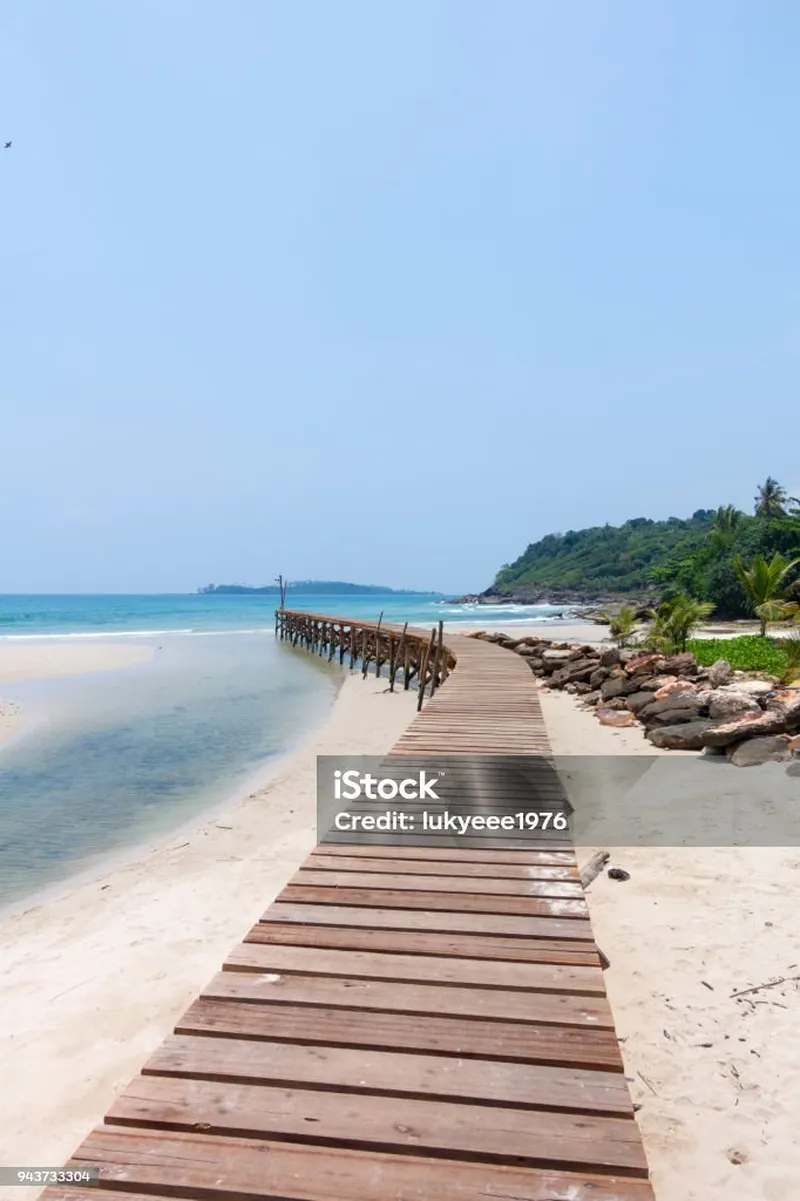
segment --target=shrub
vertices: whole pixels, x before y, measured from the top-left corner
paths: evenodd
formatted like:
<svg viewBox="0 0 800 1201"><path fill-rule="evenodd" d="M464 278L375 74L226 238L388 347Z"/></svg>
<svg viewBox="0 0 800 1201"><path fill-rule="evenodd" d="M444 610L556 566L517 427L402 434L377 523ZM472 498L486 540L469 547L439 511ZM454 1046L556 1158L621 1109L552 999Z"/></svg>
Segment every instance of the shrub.
<svg viewBox="0 0 800 1201"><path fill-rule="evenodd" d="M734 670L757 671L782 676L787 666L787 656L779 640L771 638L764 638L759 635L744 635L729 639L694 639L687 642L687 650L694 654L699 664L709 666L721 659L727 660Z"/></svg>

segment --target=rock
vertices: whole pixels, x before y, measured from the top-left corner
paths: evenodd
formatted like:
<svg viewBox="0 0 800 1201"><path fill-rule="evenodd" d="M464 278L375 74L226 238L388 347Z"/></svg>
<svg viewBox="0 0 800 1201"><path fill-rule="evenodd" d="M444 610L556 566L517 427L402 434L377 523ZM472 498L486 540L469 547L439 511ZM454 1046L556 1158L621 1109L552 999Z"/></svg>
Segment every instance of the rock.
<svg viewBox="0 0 800 1201"><path fill-rule="evenodd" d="M630 873L623 869L615 867L608 869L607 874L610 879L621 882L624 882L630 879Z"/></svg>
<svg viewBox="0 0 800 1201"><path fill-rule="evenodd" d="M738 767L759 765L769 761L783 762L791 758L790 740L788 735L780 735L759 737L750 739L728 748L728 756L731 763Z"/></svg>
<svg viewBox="0 0 800 1201"><path fill-rule="evenodd" d="M754 697L767 696L775 690L775 685L768 681L757 679L740 679L733 686L737 692L745 693Z"/></svg>
<svg viewBox="0 0 800 1201"><path fill-rule="evenodd" d="M648 716L645 723L648 729L674 725L693 721L705 716L696 705L683 707L677 704L675 706L666 709L652 716ZM641 713L638 720L643 720ZM680 696L677 701L681 700Z"/></svg>
<svg viewBox="0 0 800 1201"><path fill-rule="evenodd" d="M611 667L620 663L620 651L615 647L610 647L602 650L600 654L599 663L601 667Z"/></svg>
<svg viewBox="0 0 800 1201"><path fill-rule="evenodd" d="M628 712L627 699L624 697L616 697L609 700L605 700L601 702L602 707L612 710L624 711Z"/></svg>
<svg viewBox="0 0 800 1201"><path fill-rule="evenodd" d="M577 684L569 682L565 684L564 689L567 693L574 694L577 692Z"/></svg>
<svg viewBox="0 0 800 1201"><path fill-rule="evenodd" d="M608 669L601 666L595 669L595 671L590 675L589 680L593 687L598 687L609 674Z"/></svg>
<svg viewBox="0 0 800 1201"><path fill-rule="evenodd" d="M653 694L649 692L644 691L635 693L629 695L626 700L627 706L630 711L635 714L639 714L644 707L652 703L653 699Z"/></svg>
<svg viewBox="0 0 800 1201"><path fill-rule="evenodd" d="M637 657L630 660L625 664L625 670L628 675L633 675L639 673L646 673L650 675L654 674L656 668L656 664L660 661L661 657L656 654L639 654Z"/></svg>
<svg viewBox="0 0 800 1201"><path fill-rule="evenodd" d="M707 677L712 688L717 688L729 682L732 676L732 670L730 665L726 660L722 659L716 661L708 670Z"/></svg>
<svg viewBox="0 0 800 1201"><path fill-rule="evenodd" d="M663 662L663 669L665 673L677 675L687 675L696 674L698 670L698 666L696 658L690 652L682 652L682 653L667 657Z"/></svg>
<svg viewBox="0 0 800 1201"><path fill-rule="evenodd" d="M711 722L704 736L702 746L726 746L744 739L785 733L786 721L781 713L769 712L754 714L743 714L721 724Z"/></svg>
<svg viewBox="0 0 800 1201"><path fill-rule="evenodd" d="M796 735L789 738L788 748L792 755L800 758L800 735Z"/></svg>
<svg viewBox="0 0 800 1201"><path fill-rule="evenodd" d="M654 746L664 749L700 750L704 744L704 739L712 723L707 719L699 719L694 721L653 729L646 734L647 738Z"/></svg>
<svg viewBox="0 0 800 1201"><path fill-rule="evenodd" d="M639 686L641 690L657 691L669 683L677 681L677 677L673 675L662 675L664 674L650 677L646 677L640 681Z"/></svg>
<svg viewBox="0 0 800 1201"><path fill-rule="evenodd" d="M800 692L794 689L788 688L777 691L774 697L767 702L767 712L780 713L785 720L787 729L793 731L800 728Z"/></svg>
<svg viewBox="0 0 800 1201"><path fill-rule="evenodd" d="M540 647L532 646L527 644L523 645L522 644L516 648L516 652L523 657L540 657L542 653Z"/></svg>
<svg viewBox="0 0 800 1201"><path fill-rule="evenodd" d="M653 699L650 703L641 709L639 713L640 720L645 721L648 725L655 719L666 713L680 712L685 715L682 720L690 720L699 715L702 706L696 693L685 693L671 694L660 700ZM665 724L663 721L658 724Z"/></svg>
<svg viewBox="0 0 800 1201"><path fill-rule="evenodd" d="M575 685L575 689L578 694L584 695L590 693L592 690L591 685L587 682L577 682Z"/></svg>
<svg viewBox="0 0 800 1201"><path fill-rule="evenodd" d="M628 695L638 690L636 682L628 677L623 672L618 675L612 676L605 680L601 686L601 695L604 700L610 699L614 697Z"/></svg>
<svg viewBox="0 0 800 1201"><path fill-rule="evenodd" d="M760 706L755 698L739 691L730 691L726 689L717 689L699 694L700 698L708 706L710 718L724 720L732 718L740 714L752 713L757 714L761 712Z"/></svg>
<svg viewBox="0 0 800 1201"><path fill-rule="evenodd" d="M583 703L585 707L594 707L601 699L599 690L595 690L583 696Z"/></svg>
<svg viewBox="0 0 800 1201"><path fill-rule="evenodd" d="M619 710L613 710L606 708L598 710L597 715L601 725L615 727L622 727L635 726L637 722L635 717L632 713Z"/></svg>
<svg viewBox="0 0 800 1201"><path fill-rule="evenodd" d="M542 660L545 671L552 672L563 666L572 659L579 657L579 652L566 648L557 648L551 647L542 653Z"/></svg>
<svg viewBox="0 0 800 1201"><path fill-rule="evenodd" d="M685 694L697 693L697 686L686 680L676 678L658 688L653 695L655 700L659 701L667 697Z"/></svg>

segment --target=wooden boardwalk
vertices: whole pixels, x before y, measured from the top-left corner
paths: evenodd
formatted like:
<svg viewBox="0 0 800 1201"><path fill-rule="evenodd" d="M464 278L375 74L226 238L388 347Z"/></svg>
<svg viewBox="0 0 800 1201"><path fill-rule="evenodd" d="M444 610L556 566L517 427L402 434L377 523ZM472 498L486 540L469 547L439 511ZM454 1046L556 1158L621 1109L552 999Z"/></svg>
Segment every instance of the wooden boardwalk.
<svg viewBox="0 0 800 1201"><path fill-rule="evenodd" d="M319 844L236 950L69 1163L71 1167L100 1168L101 1182L92 1188L48 1188L47 1201L137 1201L177 1197L224 1201L654 1201L572 847L556 836L529 849L509 849L479 840L456 847ZM392 750L395 756L461 752L547 756L550 750L532 677L523 659L479 640L450 638L457 668Z"/></svg>

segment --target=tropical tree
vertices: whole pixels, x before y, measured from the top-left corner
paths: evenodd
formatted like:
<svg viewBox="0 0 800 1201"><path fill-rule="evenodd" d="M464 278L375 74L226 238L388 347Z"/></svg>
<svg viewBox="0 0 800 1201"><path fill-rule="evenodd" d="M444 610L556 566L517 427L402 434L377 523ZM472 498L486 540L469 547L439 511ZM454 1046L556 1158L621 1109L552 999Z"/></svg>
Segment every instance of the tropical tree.
<svg viewBox="0 0 800 1201"><path fill-rule="evenodd" d="M734 556L734 564L737 575L748 598L749 607L759 619L761 637L765 636L768 622L780 620L791 615L792 607L783 594L783 584L787 576L800 562L800 557L790 561L776 552L768 563L763 555L757 555L752 561L749 567L745 566L740 556Z"/></svg>
<svg viewBox="0 0 800 1201"><path fill-rule="evenodd" d="M787 495L786 490L773 477L769 476L764 483L759 485L757 494L755 498L755 516L765 518L782 518L786 516L786 504L791 499Z"/></svg>
<svg viewBox="0 0 800 1201"><path fill-rule="evenodd" d="M679 651L685 651L687 642L696 627L711 616L715 608L714 603L699 601L684 593L660 604L658 610L649 612L653 622L646 641L652 649L668 653Z"/></svg>
<svg viewBox="0 0 800 1201"><path fill-rule="evenodd" d="M735 543L736 538L742 527L744 514L733 505L726 505L718 508L715 512L712 527L712 537L717 546L729 548Z"/></svg>
<svg viewBox="0 0 800 1201"><path fill-rule="evenodd" d="M597 615L608 622L610 635L620 648L627 646L634 632L637 622L636 611L632 605L622 605L617 613L613 616L603 613Z"/></svg>

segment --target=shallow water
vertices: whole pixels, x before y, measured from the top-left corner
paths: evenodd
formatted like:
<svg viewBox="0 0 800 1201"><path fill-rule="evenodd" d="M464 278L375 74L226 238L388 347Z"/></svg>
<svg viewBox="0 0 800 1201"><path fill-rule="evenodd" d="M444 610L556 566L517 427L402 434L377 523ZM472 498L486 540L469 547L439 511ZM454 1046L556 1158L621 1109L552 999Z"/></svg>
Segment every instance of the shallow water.
<svg viewBox="0 0 800 1201"><path fill-rule="evenodd" d="M271 633L208 638L162 637L152 662L125 670L3 687L3 696L18 702L35 719L26 733L6 744L0 753L0 905L13 902L45 885L60 881L101 857L167 832L234 793L276 756L286 751L328 711L342 673L317 659L277 643Z"/></svg>

